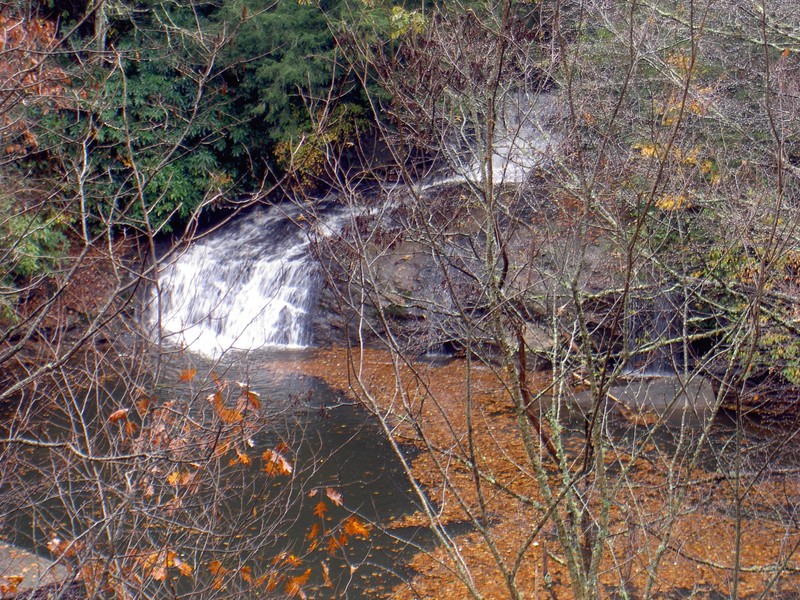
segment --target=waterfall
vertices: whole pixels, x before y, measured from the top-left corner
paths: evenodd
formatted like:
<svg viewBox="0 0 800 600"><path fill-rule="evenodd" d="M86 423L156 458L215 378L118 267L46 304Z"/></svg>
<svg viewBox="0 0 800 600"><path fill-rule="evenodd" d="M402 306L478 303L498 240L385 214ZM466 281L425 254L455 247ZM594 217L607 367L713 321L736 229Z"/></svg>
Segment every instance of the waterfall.
<svg viewBox="0 0 800 600"><path fill-rule="evenodd" d="M533 170L549 161L561 140L561 136L552 132L551 123L556 117L556 101L551 93L528 94L520 90L508 90L499 101L499 111L492 147L492 180L497 184L520 184L525 182ZM469 135L460 130L450 136L444 172L423 184L424 189L454 183L482 183L486 158L483 154L479 135ZM482 123L474 123L474 127L481 127Z"/></svg>
<svg viewBox="0 0 800 600"><path fill-rule="evenodd" d="M309 324L319 279L309 252L309 238L294 220L298 213L296 209L277 206L250 213L190 245L183 252L161 265L160 283L161 317L160 326L164 340L207 355L218 355L229 349L248 350L269 346L302 347L311 343ZM153 291L150 313L154 326L158 328L155 291Z"/></svg>

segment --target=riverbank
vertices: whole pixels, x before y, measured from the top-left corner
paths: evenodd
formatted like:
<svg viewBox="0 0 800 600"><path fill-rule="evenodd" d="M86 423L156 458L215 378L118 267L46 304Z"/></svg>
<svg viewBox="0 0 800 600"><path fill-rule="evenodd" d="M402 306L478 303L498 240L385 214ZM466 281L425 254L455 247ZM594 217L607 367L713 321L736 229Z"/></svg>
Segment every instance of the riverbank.
<svg viewBox="0 0 800 600"><path fill-rule="evenodd" d="M569 598L573 596L559 535L547 517L547 502L525 456L511 404L503 389L503 375L484 365L470 370L469 380L472 411L467 419L467 363L458 359L443 364L417 363L396 367L388 353L372 349L349 356L343 348L314 351L308 359L293 365L272 366L277 376L286 369L299 369L370 403L385 414L396 438L421 450L410 461L412 472L436 506L438 520L447 525L473 520L471 531L455 537L455 545L478 590L485 598L507 598L506 576L498 565L515 568L514 581L531 597ZM758 470L757 458L777 450L761 437L744 432L741 476L711 468L704 461L692 469L672 439L656 435L644 449L629 437L635 430L640 440L647 429L639 423L638 428L619 429L604 457L611 473L626 473L615 485L599 578L606 594L639 598L648 584L655 597L674 597L679 594L707 596L731 593L739 538L738 596L755 598L763 592L785 596L800 593L800 529L792 516L800 501L800 487L795 466ZM430 552L419 552L410 563L418 576L393 591L392 598L468 597L468 589L459 577L452 557L441 546ZM573 431L565 431L561 438L575 474L585 445L578 422ZM721 427L715 430L713 455L734 444L734 432ZM470 436L482 478L479 486L463 450ZM540 373L530 385L541 389L549 384L550 373ZM386 527L430 522L425 514ZM357 381L362 381L373 395L369 400L358 390ZM553 469L550 484L557 490L559 474ZM793 450L791 438L782 442L783 450ZM698 436L697 430L686 429L681 435ZM591 502L601 501L597 494L588 493ZM397 386L396 373L404 385Z"/></svg>

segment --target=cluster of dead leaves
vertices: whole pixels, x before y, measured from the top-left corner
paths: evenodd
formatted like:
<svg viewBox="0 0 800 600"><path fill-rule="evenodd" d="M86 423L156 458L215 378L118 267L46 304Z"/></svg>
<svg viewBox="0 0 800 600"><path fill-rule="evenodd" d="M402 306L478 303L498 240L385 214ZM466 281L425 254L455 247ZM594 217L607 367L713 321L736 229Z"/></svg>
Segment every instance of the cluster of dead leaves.
<svg viewBox="0 0 800 600"><path fill-rule="evenodd" d="M275 449L268 449L261 455L264 462L263 470L268 476L273 477L279 475L290 476L293 471L293 466L285 457L283 453L287 449L285 445L281 445Z"/></svg>
<svg viewBox="0 0 800 600"><path fill-rule="evenodd" d="M171 569L175 569L180 575L189 578L193 576L193 567L180 557L174 549L164 548L155 550L131 554L132 560L119 571L116 563L108 563L104 561L80 559L80 578L90 595L101 594L127 598L122 582L134 582L140 585L146 577L161 582L166 580ZM53 536L46 546L57 560L79 557L80 552L86 548L77 540L72 541Z"/></svg>
<svg viewBox="0 0 800 600"><path fill-rule="evenodd" d="M185 577L191 577L193 571L191 565L181 559L174 550L166 549L146 554L138 558L137 562L140 564L142 572L146 575L157 581L163 581L167 578L168 569L173 568L177 569L180 574Z"/></svg>
<svg viewBox="0 0 800 600"><path fill-rule="evenodd" d="M333 528L329 528L325 525L329 519L329 504L324 500L320 500L314 505L313 514L320 521L312 523L306 535L309 545L309 550L313 551L322 544L329 555L334 555L349 544L350 538L368 539L371 534L371 528L354 515L350 515ZM337 507L343 506L343 499L341 493L329 487L323 491L330 503ZM314 489L309 493L309 497L313 498L319 493L323 493L322 490Z"/></svg>
<svg viewBox="0 0 800 600"><path fill-rule="evenodd" d="M0 595L4 598L7 596L15 596L18 590L19 585L24 581L24 577L19 575L5 575L0 578Z"/></svg>
<svg viewBox="0 0 800 600"><path fill-rule="evenodd" d="M302 565L302 560L291 554L281 553L273 561L272 568L258 577L254 576L252 567L247 565L237 568L226 567L217 559L210 561L207 566L209 572L212 576L212 587L216 590L222 589L227 583L238 577L247 584L255 588L263 588L268 592L273 592L282 584L284 584L284 590L289 597L299 597L304 600L308 597L302 588L307 584L312 572L312 568L307 568L304 572L298 575L289 575L285 570ZM327 574L327 565L323 570Z"/></svg>
<svg viewBox="0 0 800 600"><path fill-rule="evenodd" d="M64 109L68 104L66 89L70 82L66 72L53 61L50 50L57 44L56 28L53 22L38 18L23 17L7 9L0 9L0 22L0 88L9 93L9 98L21 103L37 98L48 100L46 108L54 106ZM28 120L7 114L0 132L6 140L4 153L11 155L38 147L38 141L30 129Z"/></svg>
<svg viewBox="0 0 800 600"><path fill-rule="evenodd" d="M262 588L267 592L282 590L286 596L303 600L308 599L307 586L313 573L316 568L323 587L334 587L330 575L330 568L325 560L320 560L316 565L308 566L304 558L289 552L281 552L273 559L269 568L259 576L255 575L252 567L248 565L235 567L226 567L218 558L209 562L207 568L212 577L212 587L218 590L239 580L254 588ZM339 491L330 487L313 490L307 495L311 498L318 496L322 497L315 506L313 513L320 521L312 523L306 536L310 552L319 547L324 548L329 554L334 554L346 546L351 538L367 539L371 533L371 527L353 515L349 515L333 528L326 527L330 507L343 507L343 498ZM276 473L283 468L279 451L269 449L265 454L265 465ZM320 546L324 539L328 541Z"/></svg>
<svg viewBox="0 0 800 600"><path fill-rule="evenodd" d="M223 394L229 385L212 372L211 377L217 387L216 392L209 394L208 399L218 417L226 424L233 424L242 422L249 411L255 411L261 408L261 400L259 395L251 390L246 383L236 382L240 392L233 408L229 407L224 399ZM189 369L182 372L179 378L183 381L191 381L196 375L196 369Z"/></svg>

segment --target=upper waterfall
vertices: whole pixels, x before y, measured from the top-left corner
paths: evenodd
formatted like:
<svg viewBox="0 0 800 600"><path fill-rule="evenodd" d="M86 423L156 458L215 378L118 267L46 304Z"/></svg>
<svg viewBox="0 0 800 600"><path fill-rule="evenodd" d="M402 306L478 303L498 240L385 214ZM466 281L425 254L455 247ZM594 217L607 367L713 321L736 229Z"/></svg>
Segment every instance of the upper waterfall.
<svg viewBox="0 0 800 600"><path fill-rule="evenodd" d="M225 227L193 243L181 253L162 264L159 280L160 299L156 290L152 292L150 314L155 327L160 326L165 340L207 355L218 355L229 349L249 350L267 346L304 347L312 341L309 329L310 312L314 303L318 278L313 261L308 253L310 241L305 231L298 227L295 218L298 214L296 209L276 206L244 215Z"/></svg>
<svg viewBox="0 0 800 600"><path fill-rule="evenodd" d="M556 103L552 94L545 92L527 94L520 90L507 90L498 102L498 109L492 141L490 145L480 127L471 129L460 127L446 133L447 144L443 157L446 165L441 173L425 183L427 187L456 183L482 184L491 169L492 181L497 184L520 184L525 182L533 170L551 160L561 141L561 136L553 131L552 123L557 117ZM486 156L489 149L492 155Z"/></svg>

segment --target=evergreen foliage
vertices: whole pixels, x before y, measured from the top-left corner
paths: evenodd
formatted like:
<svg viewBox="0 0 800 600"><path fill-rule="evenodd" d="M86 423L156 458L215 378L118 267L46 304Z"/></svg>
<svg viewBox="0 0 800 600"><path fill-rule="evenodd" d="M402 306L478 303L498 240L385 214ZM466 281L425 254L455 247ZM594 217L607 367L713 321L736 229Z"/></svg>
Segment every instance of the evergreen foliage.
<svg viewBox="0 0 800 600"><path fill-rule="evenodd" d="M111 58L97 63L89 71L83 71L80 86L83 92L69 109L54 111L43 108L40 115L40 136L64 170L81 175L71 180L71 193L82 198L90 221L95 225L115 224L140 229L166 232L183 220L230 181L218 157L224 146L224 136L230 119L224 111L226 100L215 85L214 72L208 70L208 48L187 29L164 27L162 23L179 23L178 15L154 10L142 14L141 22L134 22L128 34L120 36L108 53Z"/></svg>
<svg viewBox="0 0 800 600"><path fill-rule="evenodd" d="M234 159L249 155L259 177L264 166L275 167L271 160L277 142L290 140L310 130L307 103L326 97L338 73L335 63L336 51L326 17L333 18L341 8L341 2L335 0L316 6L291 0L281 0L272 3L261 0L231 0L223 6L216 18L229 26L244 17L239 31L222 59L226 69L225 80L233 97L233 111L239 120L231 132L231 152ZM342 81L334 85L341 91Z"/></svg>

